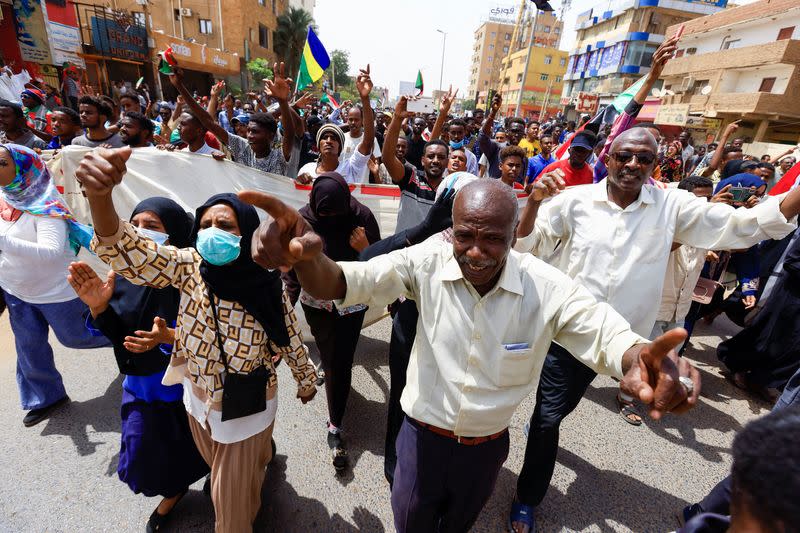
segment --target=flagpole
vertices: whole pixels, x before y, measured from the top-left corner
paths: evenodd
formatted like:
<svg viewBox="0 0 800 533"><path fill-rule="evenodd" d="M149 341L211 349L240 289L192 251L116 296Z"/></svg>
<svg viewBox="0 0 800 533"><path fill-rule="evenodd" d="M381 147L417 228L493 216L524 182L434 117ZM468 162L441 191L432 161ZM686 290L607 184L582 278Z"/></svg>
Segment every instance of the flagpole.
<svg viewBox="0 0 800 533"><path fill-rule="evenodd" d="M335 61L332 59L331 61L332 75L331 85L332 89L332 93L335 93Z"/></svg>

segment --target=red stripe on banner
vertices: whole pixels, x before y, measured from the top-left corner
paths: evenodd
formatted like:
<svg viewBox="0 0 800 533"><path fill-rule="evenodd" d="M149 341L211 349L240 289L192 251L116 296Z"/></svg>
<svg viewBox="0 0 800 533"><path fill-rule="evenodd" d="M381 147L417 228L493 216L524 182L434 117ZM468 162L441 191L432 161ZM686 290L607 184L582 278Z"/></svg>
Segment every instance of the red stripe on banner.
<svg viewBox="0 0 800 533"><path fill-rule="evenodd" d="M61 194L64 194L64 187L62 186L56 186L57 191Z"/></svg>
<svg viewBox="0 0 800 533"><path fill-rule="evenodd" d="M786 172L779 182L769 191L769 195L778 195L783 193L789 191L800 173L800 163L797 163Z"/></svg>
<svg viewBox="0 0 800 533"><path fill-rule="evenodd" d="M401 196L401 192L398 187L390 188L377 186L361 185L361 193L367 195L371 195L384 196L396 198Z"/></svg>
<svg viewBox="0 0 800 533"><path fill-rule="evenodd" d="M309 191L312 189L312 185L308 184L308 185L301 184L295 181L294 185L296 190L300 190Z"/></svg>

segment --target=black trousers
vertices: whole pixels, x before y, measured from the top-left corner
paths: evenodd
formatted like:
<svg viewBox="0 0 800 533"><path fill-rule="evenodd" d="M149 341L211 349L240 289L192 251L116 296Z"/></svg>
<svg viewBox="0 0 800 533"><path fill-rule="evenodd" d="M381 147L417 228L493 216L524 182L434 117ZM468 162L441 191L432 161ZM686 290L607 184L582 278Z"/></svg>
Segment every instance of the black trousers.
<svg viewBox="0 0 800 533"><path fill-rule="evenodd" d="M341 428L344 413L351 388L352 368L354 356L366 310L342 316L335 311L331 312L311 307L303 304L304 312L320 353L320 357L325 375L325 385L330 423Z"/></svg>
<svg viewBox="0 0 800 533"><path fill-rule="evenodd" d="M535 409L531 419L523 467L518 478L517 493L520 503L536 507L543 500L551 481L557 456L560 422L575 409L589 385L597 375L594 371L576 359L560 345L552 344L543 366L537 392Z"/></svg>
<svg viewBox="0 0 800 533"><path fill-rule="evenodd" d="M400 405L400 399L406 383L406 374L411 352L415 338L417 322L419 315L416 303L412 300L406 300L397 305L397 309L393 321L389 352L390 384L385 445L384 467L386 479L393 484L395 467L397 462L396 441L405 416Z"/></svg>

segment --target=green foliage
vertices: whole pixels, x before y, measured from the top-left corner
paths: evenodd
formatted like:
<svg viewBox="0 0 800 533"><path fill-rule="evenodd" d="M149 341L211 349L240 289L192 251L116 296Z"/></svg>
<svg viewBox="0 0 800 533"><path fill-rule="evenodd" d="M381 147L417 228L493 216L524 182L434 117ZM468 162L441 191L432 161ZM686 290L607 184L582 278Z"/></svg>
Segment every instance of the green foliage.
<svg viewBox="0 0 800 533"><path fill-rule="evenodd" d="M349 52L347 51L336 49L331 52L331 60L335 73L335 85L338 91L340 87L353 86L353 80L348 74L350 66L349 63Z"/></svg>
<svg viewBox="0 0 800 533"><path fill-rule="evenodd" d="M476 108L476 104L474 99L470 99L468 100L464 100L462 103L462 109L466 111L469 110L473 110Z"/></svg>
<svg viewBox="0 0 800 533"><path fill-rule="evenodd" d="M261 86L263 78L272 78L273 73L271 67L266 59L262 58L256 58L248 62L246 66L248 71L251 76L255 86Z"/></svg>
<svg viewBox="0 0 800 533"><path fill-rule="evenodd" d="M299 68L300 60L307 36L308 27L311 26L316 32L313 16L302 8L291 7L277 18L277 28L274 34L274 47L279 60L285 62L287 75L296 78Z"/></svg>

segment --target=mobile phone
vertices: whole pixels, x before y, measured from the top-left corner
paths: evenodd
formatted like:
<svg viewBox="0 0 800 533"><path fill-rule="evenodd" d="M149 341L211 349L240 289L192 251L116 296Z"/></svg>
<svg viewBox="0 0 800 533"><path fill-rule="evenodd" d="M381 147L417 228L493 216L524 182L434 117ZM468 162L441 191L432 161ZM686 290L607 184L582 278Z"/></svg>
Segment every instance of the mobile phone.
<svg viewBox="0 0 800 533"><path fill-rule="evenodd" d="M732 187L728 190L733 196L733 201L743 203L747 201L753 194L751 188L747 187Z"/></svg>
<svg viewBox="0 0 800 533"><path fill-rule="evenodd" d="M434 112L433 100L432 97L423 97L413 100L409 100L407 104L407 111L415 113L425 113L429 114Z"/></svg>

